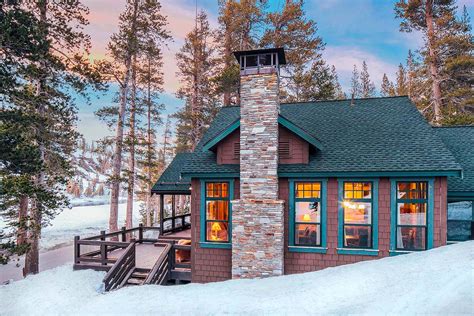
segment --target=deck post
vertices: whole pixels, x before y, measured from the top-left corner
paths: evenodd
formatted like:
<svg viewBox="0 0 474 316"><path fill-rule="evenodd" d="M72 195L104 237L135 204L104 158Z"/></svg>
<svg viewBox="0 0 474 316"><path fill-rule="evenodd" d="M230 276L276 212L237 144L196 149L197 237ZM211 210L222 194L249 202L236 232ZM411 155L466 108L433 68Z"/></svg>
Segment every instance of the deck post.
<svg viewBox="0 0 474 316"><path fill-rule="evenodd" d="M107 255L106 251L106 247L105 245L101 243L100 245L101 259L101 265L105 265L107 264L106 259Z"/></svg>
<svg viewBox="0 0 474 316"><path fill-rule="evenodd" d="M106 232L107 231L104 230L100 231L101 238L100 239L101 241L105 241L106 240L105 236ZM107 247L105 244L105 259L107 259Z"/></svg>
<svg viewBox="0 0 474 316"><path fill-rule="evenodd" d="M125 230L126 232L126 227L122 227L121 229L122 233L121 232L122 238L122 242L126 242L126 234Z"/></svg>
<svg viewBox="0 0 474 316"><path fill-rule="evenodd" d="M160 206L159 204L160 210L160 236L163 235L164 231L164 196L163 194L160 194Z"/></svg>
<svg viewBox="0 0 474 316"><path fill-rule="evenodd" d="M172 219L172 231L174 231L175 227L175 218L176 212L175 207L176 209L176 203L175 199L176 195L173 194L172 197L172 215L171 213Z"/></svg>
<svg viewBox="0 0 474 316"><path fill-rule="evenodd" d="M80 244L77 242L79 242L80 236L74 236L74 263L77 264L81 261L79 261L80 253Z"/></svg>
<svg viewBox="0 0 474 316"><path fill-rule="evenodd" d="M139 225L139 230L138 228L139 232L138 241L140 243L142 243L143 237L143 225L141 222Z"/></svg>

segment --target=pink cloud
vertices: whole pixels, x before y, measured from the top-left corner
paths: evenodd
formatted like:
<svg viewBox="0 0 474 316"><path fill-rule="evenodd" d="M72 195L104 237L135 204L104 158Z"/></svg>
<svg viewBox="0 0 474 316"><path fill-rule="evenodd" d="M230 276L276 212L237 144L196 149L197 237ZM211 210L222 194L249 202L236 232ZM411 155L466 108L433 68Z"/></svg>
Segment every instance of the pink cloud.
<svg viewBox="0 0 474 316"><path fill-rule="evenodd" d="M176 75L177 70L175 55L183 44L186 34L192 30L194 26L195 8L186 4L184 0L176 0L174 1L162 1L162 13L168 17L168 29L173 38L173 42L168 43L168 47L164 48L164 87L166 92L170 93L174 93L179 86L179 81ZM104 58L106 54L106 47L111 35L118 31L118 22L119 16L125 7L126 1L108 0L83 0L84 4L88 6L90 10L89 20L90 24L86 28L86 32L91 35L92 48L91 54L93 58ZM209 16L210 23L212 27L217 27L217 17L213 16Z"/></svg>

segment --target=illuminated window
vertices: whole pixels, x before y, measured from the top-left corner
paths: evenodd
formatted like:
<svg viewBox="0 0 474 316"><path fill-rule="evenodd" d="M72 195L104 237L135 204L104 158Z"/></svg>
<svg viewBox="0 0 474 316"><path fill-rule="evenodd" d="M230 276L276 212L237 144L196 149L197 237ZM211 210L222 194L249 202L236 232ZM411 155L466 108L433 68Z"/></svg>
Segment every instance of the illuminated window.
<svg viewBox="0 0 474 316"><path fill-rule="evenodd" d="M229 242L229 214L230 208L229 185L227 182L207 182L205 185L205 217L206 241L213 242Z"/></svg>
<svg viewBox="0 0 474 316"><path fill-rule="evenodd" d="M396 249L403 250L426 250L427 234L427 223L428 195L427 190L428 186L428 182L397 182L397 196L396 205L397 209L396 224Z"/></svg>
<svg viewBox="0 0 474 316"><path fill-rule="evenodd" d="M343 248L373 248L372 236L373 232L372 223L373 191L372 182L343 182L343 199L342 203L343 213Z"/></svg>
<svg viewBox="0 0 474 316"><path fill-rule="evenodd" d="M293 222L295 235L294 238L294 246L321 246L321 182L295 182L294 214L294 218Z"/></svg>

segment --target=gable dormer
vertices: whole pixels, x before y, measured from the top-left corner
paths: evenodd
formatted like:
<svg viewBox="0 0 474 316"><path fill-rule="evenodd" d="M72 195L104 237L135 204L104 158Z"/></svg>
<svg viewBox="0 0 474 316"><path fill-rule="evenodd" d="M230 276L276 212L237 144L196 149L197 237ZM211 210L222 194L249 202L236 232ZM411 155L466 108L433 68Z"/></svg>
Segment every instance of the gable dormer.
<svg viewBox="0 0 474 316"><path fill-rule="evenodd" d="M299 128L289 121L280 116L279 119L279 144L278 148L279 164L307 164L309 161L309 155L311 151L323 149L321 143L315 138ZM203 150L206 151L210 150L216 153L216 161L218 165L227 164L240 164L240 131L238 121L230 126L206 144L204 145Z"/></svg>

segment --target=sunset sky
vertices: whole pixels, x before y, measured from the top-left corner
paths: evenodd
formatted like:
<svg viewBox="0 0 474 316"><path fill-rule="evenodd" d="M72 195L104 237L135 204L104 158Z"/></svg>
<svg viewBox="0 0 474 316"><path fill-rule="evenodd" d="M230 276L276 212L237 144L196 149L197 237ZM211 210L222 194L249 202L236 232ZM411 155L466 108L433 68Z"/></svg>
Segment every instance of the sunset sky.
<svg viewBox="0 0 474 316"><path fill-rule="evenodd" d="M399 32L399 21L394 18L394 0L306 0L305 8L308 16L317 22L320 35L326 44L323 56L327 63L335 66L344 90L348 90L351 73L355 63L360 70L363 59L367 62L370 74L378 90L384 72L392 79L399 63L405 61L408 50L420 47L422 40L421 34L409 34ZM168 18L168 28L174 40L168 46L164 53L165 92L161 99L167 106L166 113L174 113L182 105L182 101L175 98L174 94L179 86L179 81L176 75L175 55L183 43L185 35L194 27L195 0L161 0L163 12ZM96 58L105 57L107 44L111 35L117 31L118 18L125 6L126 0L82 0L90 8L89 25L85 30L92 37L92 55ZM93 98L92 105L85 105L84 100L79 100L79 117L78 130L89 140L95 140L111 133L106 127L95 118L93 112L102 105L112 103L114 91L113 85L111 91ZM198 0L198 8L207 11L212 27L217 26L218 0ZM461 0L457 2L460 8L465 4L472 18L474 9L474 0ZM281 8L286 0L270 0L271 9Z"/></svg>

